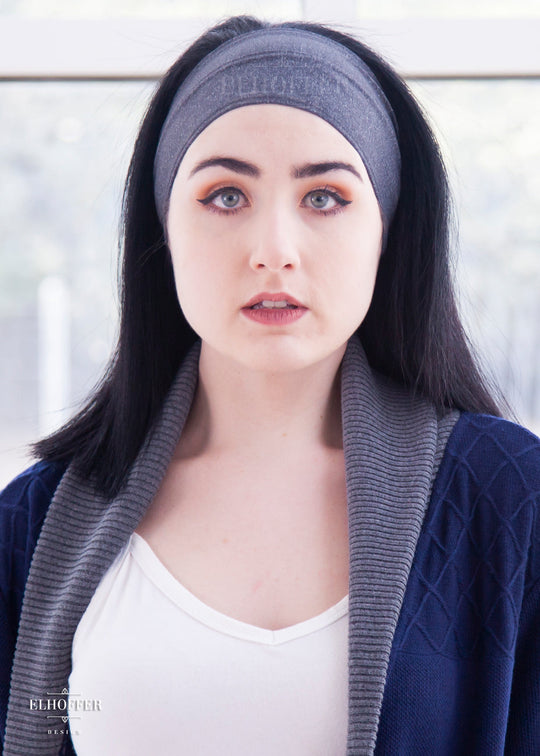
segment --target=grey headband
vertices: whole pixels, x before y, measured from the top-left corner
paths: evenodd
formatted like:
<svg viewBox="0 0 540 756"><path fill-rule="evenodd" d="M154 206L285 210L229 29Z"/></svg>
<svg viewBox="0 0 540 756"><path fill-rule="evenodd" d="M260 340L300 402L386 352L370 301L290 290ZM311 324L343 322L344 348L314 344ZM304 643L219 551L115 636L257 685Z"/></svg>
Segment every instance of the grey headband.
<svg viewBox="0 0 540 756"><path fill-rule="evenodd" d="M324 119L344 136L359 153L366 168L381 210L384 231L383 245L398 201L400 188L400 154L396 133L395 116L380 86L368 66L354 53L341 44L314 32L294 28L272 27L242 34L221 45L201 61L189 74L176 93L162 129L154 163L154 190L157 212L164 227L173 183L181 161L190 145L207 126L224 113L246 105L259 104L280 104L305 110Z"/></svg>

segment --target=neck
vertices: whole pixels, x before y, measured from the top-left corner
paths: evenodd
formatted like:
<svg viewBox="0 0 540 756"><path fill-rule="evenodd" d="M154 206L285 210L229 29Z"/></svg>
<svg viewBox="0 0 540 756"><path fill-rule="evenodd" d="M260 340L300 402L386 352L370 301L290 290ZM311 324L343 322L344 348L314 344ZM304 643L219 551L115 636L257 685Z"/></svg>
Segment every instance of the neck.
<svg viewBox="0 0 540 756"><path fill-rule="evenodd" d="M203 342L200 355L198 384L192 407L183 433L181 454L193 455L211 451L256 451L257 455L284 453L288 449L301 445L305 448L321 447L342 448L342 438L340 392L340 364L345 350L345 346L325 359L308 367L288 372L268 372L251 370L223 356Z"/></svg>

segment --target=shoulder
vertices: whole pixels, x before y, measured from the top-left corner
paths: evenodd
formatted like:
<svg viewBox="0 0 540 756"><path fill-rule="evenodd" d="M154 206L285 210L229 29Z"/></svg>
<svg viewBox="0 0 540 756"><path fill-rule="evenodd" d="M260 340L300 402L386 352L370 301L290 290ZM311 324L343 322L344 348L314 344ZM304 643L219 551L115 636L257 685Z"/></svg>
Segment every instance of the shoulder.
<svg viewBox="0 0 540 756"><path fill-rule="evenodd" d="M55 491L66 469L66 465L40 461L23 472L8 484L0 494L0 549L1 561L0 570L14 559L25 563L24 571L28 565L46 513Z"/></svg>
<svg viewBox="0 0 540 756"><path fill-rule="evenodd" d="M537 622L540 609L536 592L540 582L540 440L533 434L516 424L491 416L463 412L450 434L435 482L418 543L411 575L408 603L404 616L403 632L423 645L422 635L427 636L429 644L452 656L465 657L485 643L496 643L492 648L513 655L523 607L530 605Z"/></svg>
<svg viewBox="0 0 540 756"><path fill-rule="evenodd" d="M540 494L540 438L525 428L515 423L494 416L463 412L456 424L447 443L440 470L441 476L446 477L456 475L467 476L469 484L492 490L492 495L499 497L505 492L521 498Z"/></svg>
<svg viewBox="0 0 540 756"><path fill-rule="evenodd" d="M433 490L430 521L441 533L443 528L467 533L467 541L475 548L475 554L489 561L493 558L511 560L518 572L523 570L524 588L530 587L540 578L540 440L535 434L512 422L491 416L464 412L459 418L449 438Z"/></svg>
<svg viewBox="0 0 540 756"><path fill-rule="evenodd" d="M65 464L40 461L25 470L10 482L0 493L0 517L3 519L7 517L11 518L18 512L34 513L39 516L40 511L44 506L44 514L64 473L66 468Z"/></svg>
<svg viewBox="0 0 540 756"><path fill-rule="evenodd" d="M10 674L25 587L33 554L47 510L66 466L41 461L35 464L16 477L0 494L0 726L3 733L8 698ZM0 741L0 754L3 747Z"/></svg>

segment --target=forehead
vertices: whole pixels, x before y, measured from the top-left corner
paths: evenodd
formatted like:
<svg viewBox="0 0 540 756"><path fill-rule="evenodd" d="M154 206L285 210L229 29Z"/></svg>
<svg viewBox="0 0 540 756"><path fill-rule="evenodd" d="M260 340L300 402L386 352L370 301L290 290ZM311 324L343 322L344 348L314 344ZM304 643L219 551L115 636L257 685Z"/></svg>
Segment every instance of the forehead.
<svg viewBox="0 0 540 756"><path fill-rule="evenodd" d="M227 112L210 123L193 142L186 152L180 168L189 169L193 163L207 153L239 152L259 161L280 156L315 161L323 159L338 159L362 165L360 155L342 134L325 120L307 111L292 107L274 104L257 104L240 107Z"/></svg>

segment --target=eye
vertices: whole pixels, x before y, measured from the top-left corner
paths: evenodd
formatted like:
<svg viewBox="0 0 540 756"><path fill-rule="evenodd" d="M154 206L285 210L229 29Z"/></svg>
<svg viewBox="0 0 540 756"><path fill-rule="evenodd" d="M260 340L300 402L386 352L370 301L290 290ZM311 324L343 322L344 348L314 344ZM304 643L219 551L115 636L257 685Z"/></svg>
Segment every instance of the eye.
<svg viewBox="0 0 540 756"><path fill-rule="evenodd" d="M326 188L311 191L304 197L303 201L309 208L322 212L322 214L328 214L339 211L343 206L350 204L350 201L347 201L336 192Z"/></svg>
<svg viewBox="0 0 540 756"><path fill-rule="evenodd" d="M239 210L247 204L247 200L244 194L238 189L234 187L224 187L211 192L207 197L196 200L201 204L216 212L229 213L234 212Z"/></svg>
<svg viewBox="0 0 540 756"><path fill-rule="evenodd" d="M231 189L221 192L216 198L217 204L222 203L223 206L228 209L236 207L241 201L241 196L239 192Z"/></svg>
<svg viewBox="0 0 540 756"><path fill-rule="evenodd" d="M335 206L337 201L333 198L326 192L317 191L310 193L308 200L312 207L316 209L327 209Z"/></svg>

